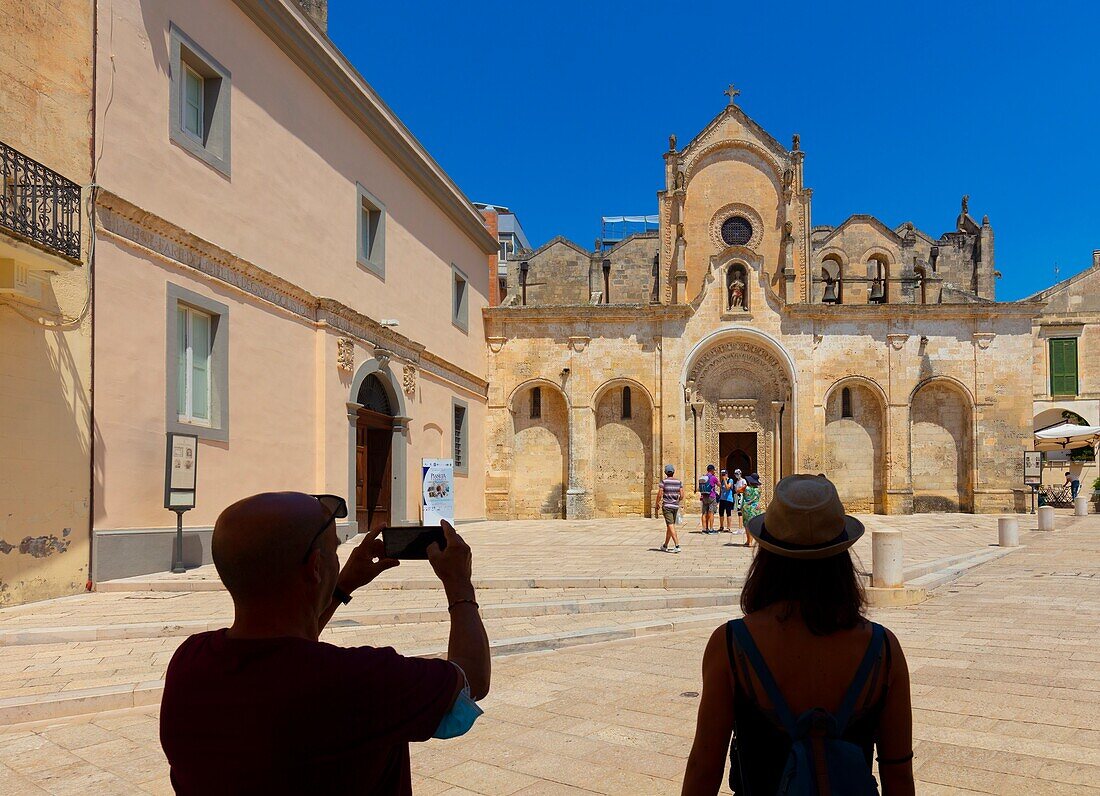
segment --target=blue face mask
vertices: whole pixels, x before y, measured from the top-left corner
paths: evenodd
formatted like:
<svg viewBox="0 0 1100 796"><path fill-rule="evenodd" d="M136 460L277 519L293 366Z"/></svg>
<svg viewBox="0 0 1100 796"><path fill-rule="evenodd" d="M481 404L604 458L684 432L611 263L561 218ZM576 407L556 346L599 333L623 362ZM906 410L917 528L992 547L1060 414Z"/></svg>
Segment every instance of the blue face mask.
<svg viewBox="0 0 1100 796"><path fill-rule="evenodd" d="M470 730L477 719L484 712L471 698L469 685L461 668L456 666L462 675L465 684L448 713L444 716L432 737L440 739L447 739L462 736Z"/></svg>

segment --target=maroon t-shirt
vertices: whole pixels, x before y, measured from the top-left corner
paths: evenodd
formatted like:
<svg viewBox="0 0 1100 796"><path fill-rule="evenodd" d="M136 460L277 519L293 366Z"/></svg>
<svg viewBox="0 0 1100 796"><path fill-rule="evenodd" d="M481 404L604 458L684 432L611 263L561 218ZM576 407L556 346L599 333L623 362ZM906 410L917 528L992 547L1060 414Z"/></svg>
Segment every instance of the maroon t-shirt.
<svg viewBox="0 0 1100 796"><path fill-rule="evenodd" d="M402 657L391 648L346 648L295 638L245 640L228 638L225 629L192 635L176 650L167 671L160 716L160 740L171 767L171 781L179 794L264 794L288 792L338 794L412 794L408 742L430 739L452 704L460 676L455 666L444 660Z"/></svg>

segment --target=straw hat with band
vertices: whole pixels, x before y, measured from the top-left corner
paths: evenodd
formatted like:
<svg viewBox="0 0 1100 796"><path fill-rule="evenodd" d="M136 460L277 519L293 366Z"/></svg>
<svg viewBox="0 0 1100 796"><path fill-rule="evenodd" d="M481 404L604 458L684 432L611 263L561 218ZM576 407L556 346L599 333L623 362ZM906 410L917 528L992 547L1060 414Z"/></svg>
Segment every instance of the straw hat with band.
<svg viewBox="0 0 1100 796"><path fill-rule="evenodd" d="M746 529L764 549L781 556L806 559L825 558L841 553L853 545L864 533L864 526L858 519L846 514L835 487L827 478L813 475L791 475L780 480L764 514L758 515L747 523Z"/></svg>

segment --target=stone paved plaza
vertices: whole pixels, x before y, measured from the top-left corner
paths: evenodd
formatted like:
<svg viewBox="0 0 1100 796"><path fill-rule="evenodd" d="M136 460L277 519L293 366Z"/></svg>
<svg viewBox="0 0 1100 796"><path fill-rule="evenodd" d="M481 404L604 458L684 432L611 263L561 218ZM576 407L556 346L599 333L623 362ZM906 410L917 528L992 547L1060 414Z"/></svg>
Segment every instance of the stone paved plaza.
<svg viewBox="0 0 1100 796"><path fill-rule="evenodd" d="M702 649L712 627L737 614L736 597L750 555L728 539L685 532L680 556L656 552L663 533L653 519L593 522L491 522L460 528L475 549L475 576L495 654L493 687L478 725L463 739L414 746L413 768L417 794L677 794L693 732ZM1100 518L1059 515L1055 533L1034 532L1034 517L1020 516L1023 546L1002 556L996 542L996 517L958 515L864 518L871 527L899 528L905 533L907 579L931 587L930 598L918 605L872 612L899 635L912 669L918 793L1100 793L1100 562ZM167 770L157 739L157 705L165 664L186 634L229 622L232 605L209 567L180 576L164 575L107 583L98 593L0 610L0 793L170 793ZM338 613L323 638L341 644L393 644L406 653L439 654L446 645L445 606L425 564L405 563ZM869 538L856 551L869 568Z"/></svg>

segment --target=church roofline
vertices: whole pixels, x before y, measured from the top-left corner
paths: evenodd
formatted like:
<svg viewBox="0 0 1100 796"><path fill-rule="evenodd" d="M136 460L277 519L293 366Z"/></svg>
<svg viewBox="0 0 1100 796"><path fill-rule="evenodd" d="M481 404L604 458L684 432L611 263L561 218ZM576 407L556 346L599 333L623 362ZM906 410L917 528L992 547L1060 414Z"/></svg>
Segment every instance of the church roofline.
<svg viewBox="0 0 1100 796"><path fill-rule="evenodd" d="M594 322L615 322L645 320L676 320L688 318L695 313L689 305L683 304L578 304L574 305L500 306L483 308L482 312L486 319L541 321L558 323L579 320Z"/></svg>
<svg viewBox="0 0 1100 796"><path fill-rule="evenodd" d="M681 158L691 149L698 146L710 131L716 127L728 116L735 115L760 138L763 143L777 156L785 160L790 160L790 152L776 139L758 123L749 116L745 111L735 104L728 105L707 124L681 149L675 154Z"/></svg>
<svg viewBox="0 0 1100 796"><path fill-rule="evenodd" d="M842 232L845 228L854 223L859 222L864 222L869 223L878 229L897 244L901 243L903 239L898 233L888 227L881 221L872 215L866 214L852 214L832 230L820 243L824 244L829 242Z"/></svg>
<svg viewBox="0 0 1100 796"><path fill-rule="evenodd" d="M533 251L523 252L521 256L509 258L509 261L520 260L530 260L548 250L555 245L559 244L563 244L583 255L587 257L591 256L591 253L572 241L560 235L551 239Z"/></svg>
<svg viewBox="0 0 1100 796"><path fill-rule="evenodd" d="M1040 301L1044 303L1057 293L1068 288L1073 284L1093 274L1100 273L1100 266L1093 265L1074 275L1067 278L1036 293L1019 300L1021 302Z"/></svg>

